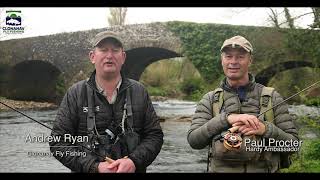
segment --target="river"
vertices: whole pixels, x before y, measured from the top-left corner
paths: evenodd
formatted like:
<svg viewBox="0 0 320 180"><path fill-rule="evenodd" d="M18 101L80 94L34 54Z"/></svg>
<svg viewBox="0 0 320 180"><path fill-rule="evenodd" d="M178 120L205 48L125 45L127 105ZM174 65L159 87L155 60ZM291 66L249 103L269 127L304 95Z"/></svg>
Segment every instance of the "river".
<svg viewBox="0 0 320 180"><path fill-rule="evenodd" d="M64 166L52 156L50 156L48 143L30 142L26 142L27 136L49 136L50 130L13 111L0 112L0 172L70 172L70 170ZM160 153L152 164L148 167L147 172L205 172L206 168L207 149L199 150L192 149L187 142L186 137L191 122L185 121L180 121L168 120L160 123L164 133L164 143ZM193 114L196 106L195 102L177 101L172 100L163 102L153 102L156 111L159 116L171 117L180 116L189 116ZM26 114L33 118L46 124L51 127L56 115L56 110L48 110L44 111L22 111ZM310 113L318 113L320 116L320 108L310 109ZM304 107L300 107L297 109L303 109ZM33 154L38 153L37 156ZM306 111L302 110L302 113Z"/></svg>

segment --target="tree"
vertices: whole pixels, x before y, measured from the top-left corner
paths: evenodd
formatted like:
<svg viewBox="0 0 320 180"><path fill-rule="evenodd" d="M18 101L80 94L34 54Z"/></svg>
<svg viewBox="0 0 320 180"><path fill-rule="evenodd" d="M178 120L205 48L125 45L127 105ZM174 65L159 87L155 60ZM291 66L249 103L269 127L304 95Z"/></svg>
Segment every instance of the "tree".
<svg viewBox="0 0 320 180"><path fill-rule="evenodd" d="M127 12L127 8L110 8L110 17L108 17L108 21L110 26L119 25L123 25L125 24L125 20Z"/></svg>
<svg viewBox="0 0 320 180"><path fill-rule="evenodd" d="M320 16L320 8L311 8L312 10L312 12L307 12L303 14L295 16L292 16L292 13L289 12L289 8L285 7L283 11L279 13L277 10L278 9L269 8L271 12L269 15L268 21L271 22L272 26L278 28L280 28L284 26L285 25L290 28L293 29L297 28L297 27L294 23L294 21L305 16L310 14L314 14L314 24L311 25L311 29L312 28L318 24ZM282 15L284 12L284 16Z"/></svg>
<svg viewBox="0 0 320 180"><path fill-rule="evenodd" d="M312 8L312 10L314 17L314 21L312 25L310 26L313 28L320 28L320 8L318 7L314 7L316 8Z"/></svg>
<svg viewBox="0 0 320 180"><path fill-rule="evenodd" d="M278 14L277 10L272 10L274 9L270 8L271 14L269 14L269 21L271 21L272 25L273 26L277 28L280 28L279 22L278 18L279 20L279 12Z"/></svg>
<svg viewBox="0 0 320 180"><path fill-rule="evenodd" d="M317 65L318 69L320 60L319 61L320 53L319 51L320 47L320 34L314 30L319 29L320 8L312 8L304 10L306 12L299 14L301 15L296 15L293 10L289 12L289 8L284 7L282 12L278 14L275 9L269 9L273 15L269 15L270 19L269 20L273 23L274 27L279 28L284 27L288 27L291 29L284 31L285 46L290 54L298 60L310 60ZM301 87L306 86L309 82L310 78L306 78L308 73L311 73L313 77L318 77L313 73L318 71L314 69L307 69L303 69L295 70L287 72L284 79L281 83L285 82L285 86L290 88ZM314 16L312 24L309 25L310 28L303 30L296 25L295 21L300 18L308 15L312 15ZM278 79L279 83L281 81ZM303 74L303 76L300 75Z"/></svg>
<svg viewBox="0 0 320 180"><path fill-rule="evenodd" d="M271 14L269 14L269 18L268 19L271 23L273 27L280 28L282 25L287 24L289 28L293 29L295 28L294 21L296 19L300 17L294 17L293 19L290 13L288 8L286 7L285 6L283 11L279 13L276 9L269 8L271 12ZM282 23L281 20L283 16L279 16L283 13L284 13L285 19L284 23L283 21Z"/></svg>
<svg viewBox="0 0 320 180"><path fill-rule="evenodd" d="M295 28L294 23L294 19L292 18L288 8L286 6L284 9L286 19L288 23L289 28L294 29Z"/></svg>

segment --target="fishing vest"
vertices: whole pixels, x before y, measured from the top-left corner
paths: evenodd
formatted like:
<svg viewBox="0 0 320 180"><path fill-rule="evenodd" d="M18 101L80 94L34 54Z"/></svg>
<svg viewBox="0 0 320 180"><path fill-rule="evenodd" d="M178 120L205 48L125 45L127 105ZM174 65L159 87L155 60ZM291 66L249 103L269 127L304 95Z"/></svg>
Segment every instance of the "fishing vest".
<svg viewBox="0 0 320 180"><path fill-rule="evenodd" d="M98 133L95 122L95 111L96 109L93 101L94 95L93 89L86 83L88 105L87 120L87 131L89 138L88 147L93 151L94 151L102 156L111 158L115 160L129 155L138 145L140 141L139 135L134 131L133 126L133 115L131 99L130 94L130 87L126 89L126 94L125 101L123 109L123 114L121 124L120 126L123 131L119 134L115 135L109 128L105 130L106 134L103 135ZM99 159L102 161L105 159Z"/></svg>
<svg viewBox="0 0 320 180"><path fill-rule="evenodd" d="M261 153L252 151L246 151L246 147L242 144L239 150L234 150L236 151L226 149L223 143L223 136L222 139L220 134L218 139L213 138L212 142L209 146L208 158L207 171L209 171L210 163L216 159L221 160L227 162L244 162L255 161L265 157L261 157ZM260 113L267 112L261 117L266 121L273 123L274 113L272 107L273 103L272 102L272 96L275 88L269 87L263 87L260 97ZM213 93L214 97L213 98L213 116L220 114L224 101L224 90L221 88L216 88ZM247 138L252 138L256 140L257 136L243 136L243 142ZM270 157L271 153L267 153ZM268 109L272 109L268 111Z"/></svg>
<svg viewBox="0 0 320 180"><path fill-rule="evenodd" d="M274 88L270 87L266 87L264 86L261 93L260 98L260 113L264 112L269 109L271 109L270 110L266 112L264 116L266 121L273 123L274 115L274 113L272 107L273 106L272 99L272 95L274 91ZM223 94L224 92L222 88L218 88L214 90L213 107L213 114L215 115L220 114L221 109L223 104Z"/></svg>

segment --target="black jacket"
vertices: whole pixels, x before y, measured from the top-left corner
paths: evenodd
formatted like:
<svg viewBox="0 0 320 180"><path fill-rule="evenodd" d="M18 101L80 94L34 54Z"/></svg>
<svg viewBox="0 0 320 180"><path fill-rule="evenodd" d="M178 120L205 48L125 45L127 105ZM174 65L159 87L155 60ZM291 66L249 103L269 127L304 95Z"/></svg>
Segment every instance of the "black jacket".
<svg viewBox="0 0 320 180"><path fill-rule="evenodd" d="M86 83L94 90L94 105L100 107L99 112L96 112L96 126L99 134L105 134L105 131L112 121L121 122L123 112L123 108L126 95L126 89L130 87L133 116L133 125L134 131L140 135L140 143L134 151L129 156L136 166L136 172L146 172L146 167L150 165L153 162L160 151L163 143L163 133L157 116L152 105L152 103L146 90L142 84L131 79L123 78L116 101L113 105L109 104L103 95L98 92L95 81L95 73L94 71L88 81L84 80L77 83L70 87L64 97L58 110L55 122L54 121L52 136L68 134L75 136L84 136L88 135L87 130L87 113L83 112L83 107L87 107L88 105L86 94ZM98 157L94 154L88 152L84 158L84 156L70 155L61 157L61 154L55 153L58 151L66 153L66 151L73 152L76 152L80 150L76 147L67 147L72 144L61 141L57 142L49 142L51 151L54 157L67 167L76 172L91 172L97 169L99 162ZM53 146L61 146L59 147L51 147Z"/></svg>

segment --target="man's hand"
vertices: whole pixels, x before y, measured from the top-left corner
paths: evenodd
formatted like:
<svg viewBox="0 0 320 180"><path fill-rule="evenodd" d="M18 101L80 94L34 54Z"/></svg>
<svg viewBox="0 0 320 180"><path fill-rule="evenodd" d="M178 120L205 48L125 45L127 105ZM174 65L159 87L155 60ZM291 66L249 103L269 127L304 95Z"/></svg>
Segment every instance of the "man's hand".
<svg viewBox="0 0 320 180"><path fill-rule="evenodd" d="M259 123L259 127L258 129L254 129L252 126L248 126L244 124L241 124L240 122L232 124L234 129L235 127L238 131L239 132L244 135L263 135L265 133L266 129L266 127L264 123L260 122Z"/></svg>
<svg viewBox="0 0 320 180"><path fill-rule="evenodd" d="M242 126L244 125L248 127L252 127L253 129L258 130L260 127L260 121L256 116L247 114L231 114L227 116L227 121L233 126Z"/></svg>
<svg viewBox="0 0 320 180"><path fill-rule="evenodd" d="M109 168L110 163L106 161L104 162L100 162L98 166L98 172L101 173L113 173L117 172L118 168L117 170L117 167L110 168L110 166Z"/></svg>
<svg viewBox="0 0 320 180"><path fill-rule="evenodd" d="M115 170L116 168L116 173L134 173L136 169L135 165L131 159L129 158L123 158L119 159L113 162L106 167L111 170Z"/></svg>

